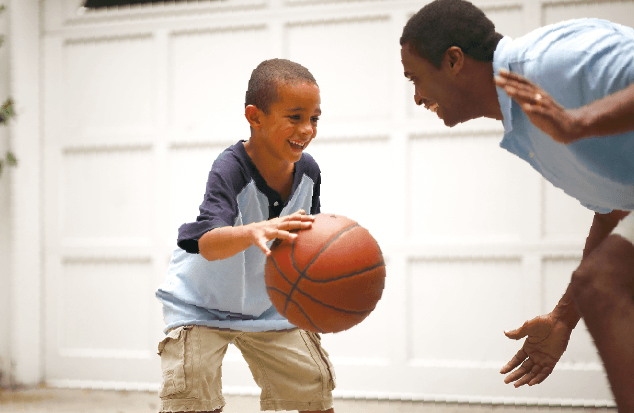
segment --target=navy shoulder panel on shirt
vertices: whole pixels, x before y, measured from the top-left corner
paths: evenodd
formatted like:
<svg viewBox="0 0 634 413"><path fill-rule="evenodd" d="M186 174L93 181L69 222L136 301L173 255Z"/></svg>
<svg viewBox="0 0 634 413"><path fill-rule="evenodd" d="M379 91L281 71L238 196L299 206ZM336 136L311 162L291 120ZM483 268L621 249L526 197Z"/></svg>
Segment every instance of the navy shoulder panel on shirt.
<svg viewBox="0 0 634 413"><path fill-rule="evenodd" d="M177 245L189 253L199 253L198 240L207 232L213 229L225 226L232 226L238 215L237 196L252 179L250 169L244 156L245 152L240 150L238 145L242 145L242 140L224 151L214 160L208 179L204 199L199 208L200 212L195 222L183 224L179 229Z"/></svg>

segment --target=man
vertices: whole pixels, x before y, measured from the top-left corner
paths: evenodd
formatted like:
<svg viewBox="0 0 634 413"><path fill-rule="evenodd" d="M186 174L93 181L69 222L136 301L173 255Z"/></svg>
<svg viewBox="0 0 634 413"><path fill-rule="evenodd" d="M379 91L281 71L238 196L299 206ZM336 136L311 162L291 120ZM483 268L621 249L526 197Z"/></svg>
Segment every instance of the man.
<svg viewBox="0 0 634 413"><path fill-rule="evenodd" d="M634 214L629 213L634 209L634 30L602 20L588 19L565 22L538 29L516 40L500 35L483 12L465 0L435 0L424 7L407 22L400 40L405 76L414 83L416 103L434 111L449 127L479 117L487 117L503 121L505 132L501 146L528 162L549 181L596 212L580 263L567 290L553 312L528 321L520 328L504 334L513 339L527 338L522 348L502 370L507 384L516 381L515 386L538 384L547 378L565 350L572 330L582 316L601 356L620 412L634 412Z"/></svg>

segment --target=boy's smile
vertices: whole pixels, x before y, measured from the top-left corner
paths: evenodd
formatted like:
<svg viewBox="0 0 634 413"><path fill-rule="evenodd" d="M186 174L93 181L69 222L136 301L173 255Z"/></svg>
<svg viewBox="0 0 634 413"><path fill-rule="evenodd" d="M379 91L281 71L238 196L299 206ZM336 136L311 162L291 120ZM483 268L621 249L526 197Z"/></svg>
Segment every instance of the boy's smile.
<svg viewBox="0 0 634 413"><path fill-rule="evenodd" d="M309 83L287 84L282 82L278 84L277 91L279 100L272 104L268 115L259 110L252 114L252 119L257 118L256 122L250 121L257 139L251 139L257 148L254 152L257 152L256 156L262 160L266 159L271 166L277 165L281 166L293 164L299 160L303 152L317 133L317 122L321 113L320 104L320 95L318 86ZM249 107L247 107L247 119L249 119Z"/></svg>

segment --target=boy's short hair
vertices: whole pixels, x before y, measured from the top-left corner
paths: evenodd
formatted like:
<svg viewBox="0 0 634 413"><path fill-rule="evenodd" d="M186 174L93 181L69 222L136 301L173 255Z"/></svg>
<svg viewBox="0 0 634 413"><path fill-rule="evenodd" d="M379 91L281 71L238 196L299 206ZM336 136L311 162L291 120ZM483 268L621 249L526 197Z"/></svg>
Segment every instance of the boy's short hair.
<svg viewBox="0 0 634 413"><path fill-rule="evenodd" d="M503 36L495 31L495 25L481 10L466 0L435 0L425 6L409 19L403 30L400 40L401 47L408 42L418 54L432 63L435 67L440 68L444 53L452 46L460 47L465 54L476 60L486 62L492 62L495 49Z"/></svg>
<svg viewBox="0 0 634 413"><path fill-rule="evenodd" d="M278 83L288 83L292 84L303 83L307 83L317 85L317 82L308 69L297 63L284 59L272 59L261 62L253 71L249 81L245 99L245 108L249 105L253 105L268 115L270 111L271 105L279 100L277 89Z"/></svg>

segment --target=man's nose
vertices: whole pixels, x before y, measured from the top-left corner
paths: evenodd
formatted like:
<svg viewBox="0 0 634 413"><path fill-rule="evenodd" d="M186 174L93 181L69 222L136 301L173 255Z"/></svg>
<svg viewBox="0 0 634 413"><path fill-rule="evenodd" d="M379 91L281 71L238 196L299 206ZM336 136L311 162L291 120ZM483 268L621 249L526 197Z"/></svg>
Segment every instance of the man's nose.
<svg viewBox="0 0 634 413"><path fill-rule="evenodd" d="M419 106L423 104L423 99L418 90L415 90L414 98L415 100L416 105L420 105Z"/></svg>

